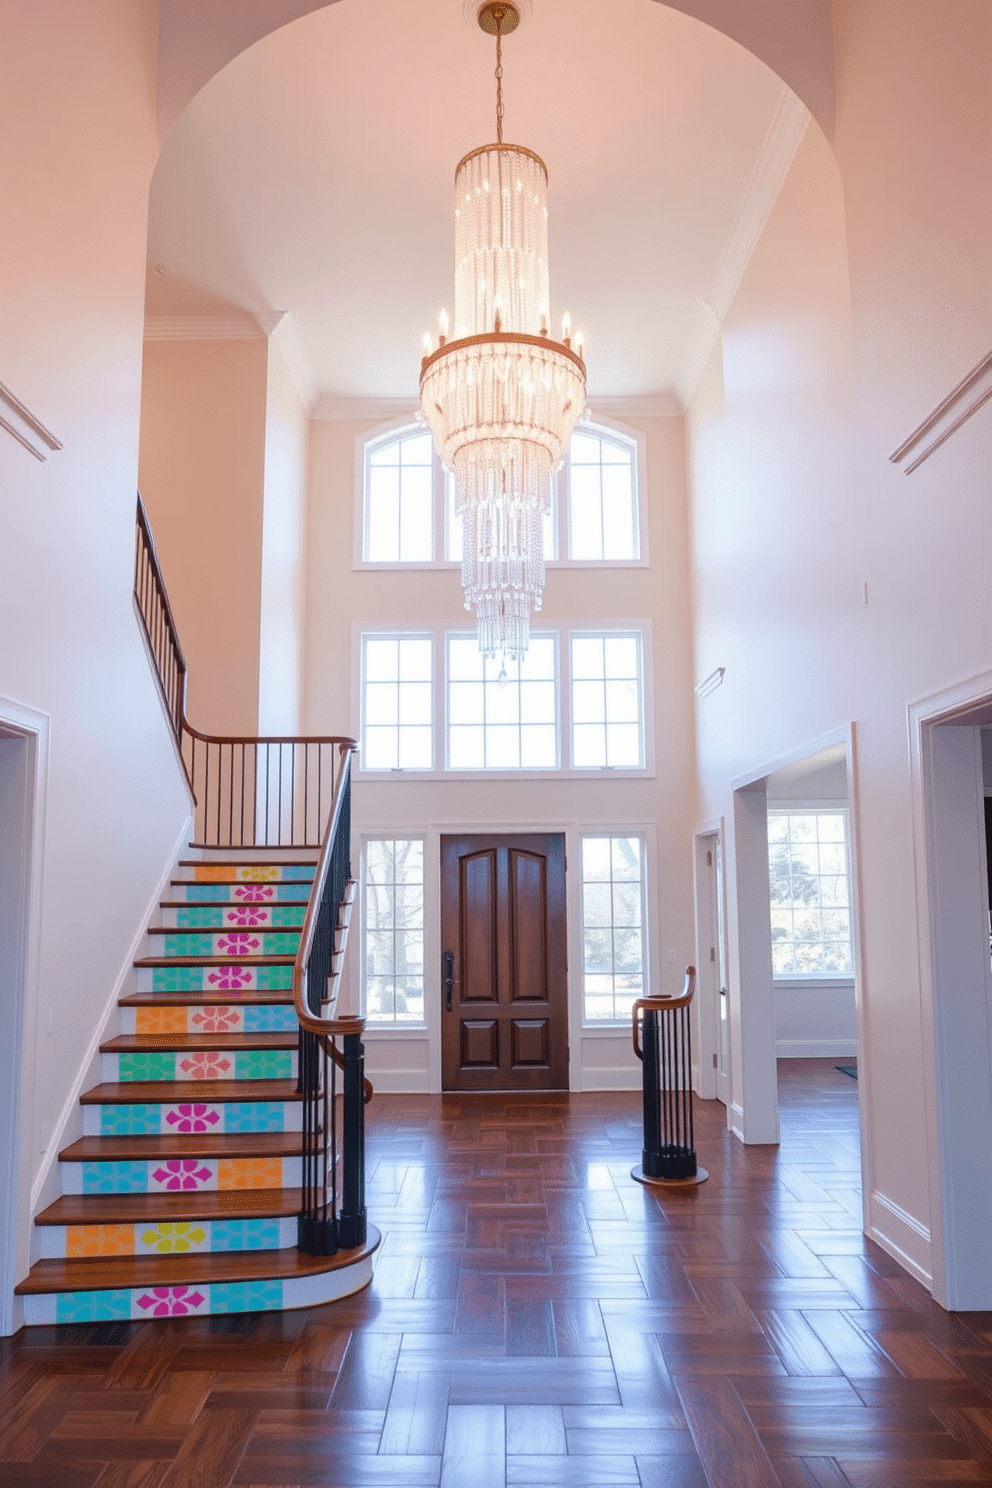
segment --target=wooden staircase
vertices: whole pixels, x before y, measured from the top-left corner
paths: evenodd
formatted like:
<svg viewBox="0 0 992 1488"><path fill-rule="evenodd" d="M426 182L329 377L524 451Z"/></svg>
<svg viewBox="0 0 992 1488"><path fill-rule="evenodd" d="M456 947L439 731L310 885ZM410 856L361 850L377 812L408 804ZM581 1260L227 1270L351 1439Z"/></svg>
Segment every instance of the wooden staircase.
<svg viewBox="0 0 992 1488"><path fill-rule="evenodd" d="M314 862L204 852L199 859L181 862L156 924L148 928L149 953L135 962L135 990L120 1000L120 1033L101 1045L102 1082L81 1096L84 1136L61 1151L62 1197L37 1217L41 1257L18 1288L28 1325L271 1310L309 1306L350 1294L369 1283L378 1234L370 1225L366 1244L325 1257L306 1256L295 1248L301 1203L302 1103L296 1087L298 1034L292 994L293 968L314 873Z"/></svg>

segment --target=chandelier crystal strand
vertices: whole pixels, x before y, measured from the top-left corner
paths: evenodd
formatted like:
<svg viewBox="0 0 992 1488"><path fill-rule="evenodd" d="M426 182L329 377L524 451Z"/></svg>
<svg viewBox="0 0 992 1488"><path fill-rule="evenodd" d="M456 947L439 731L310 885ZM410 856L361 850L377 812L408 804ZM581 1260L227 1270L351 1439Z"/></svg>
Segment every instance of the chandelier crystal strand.
<svg viewBox="0 0 992 1488"><path fill-rule="evenodd" d="M529 613L540 609L545 579L542 526L551 508L551 475L563 455L585 401L585 367L581 355L549 337L547 170L540 158L526 147L502 144L501 38L512 6L490 4L480 12L480 25L497 36L497 143L475 149L460 162L455 174L455 341L447 341L444 325L439 349L424 356L421 375L422 406L444 465L455 474L456 510L463 522L462 582L466 607L476 611L480 650L487 656L520 657L529 645Z"/></svg>

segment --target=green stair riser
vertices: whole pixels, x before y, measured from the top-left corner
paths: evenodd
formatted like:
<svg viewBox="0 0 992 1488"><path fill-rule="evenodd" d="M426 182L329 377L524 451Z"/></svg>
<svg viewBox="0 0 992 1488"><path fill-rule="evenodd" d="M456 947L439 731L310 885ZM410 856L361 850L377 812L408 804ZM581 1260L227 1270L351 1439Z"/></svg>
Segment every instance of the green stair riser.
<svg viewBox="0 0 992 1488"><path fill-rule="evenodd" d="M195 1135L298 1131L302 1128L302 1106L300 1102L245 1101L241 1102L202 1102L86 1105L83 1109L83 1135L88 1136Z"/></svg>
<svg viewBox="0 0 992 1488"><path fill-rule="evenodd" d="M301 904L279 906L255 905L244 906L216 905L193 905L182 908L161 910L162 927L177 929L240 930L244 931L294 929L302 927L306 912L306 905Z"/></svg>
<svg viewBox="0 0 992 1488"><path fill-rule="evenodd" d="M101 1054L102 1078L105 1082L158 1081L286 1079L296 1077L296 1055L293 1050L189 1050L143 1051Z"/></svg>
<svg viewBox="0 0 992 1488"><path fill-rule="evenodd" d="M293 982L293 969L291 965L267 966L240 965L220 966L178 966L138 967L136 977L136 990L140 992L179 991L200 991L210 993L225 1001L244 990L291 991Z"/></svg>
<svg viewBox="0 0 992 1488"><path fill-rule="evenodd" d="M247 930L238 928L218 933L178 932L149 936L149 954L155 958L228 957L235 959L262 956L295 956L301 936L298 931L285 931Z"/></svg>

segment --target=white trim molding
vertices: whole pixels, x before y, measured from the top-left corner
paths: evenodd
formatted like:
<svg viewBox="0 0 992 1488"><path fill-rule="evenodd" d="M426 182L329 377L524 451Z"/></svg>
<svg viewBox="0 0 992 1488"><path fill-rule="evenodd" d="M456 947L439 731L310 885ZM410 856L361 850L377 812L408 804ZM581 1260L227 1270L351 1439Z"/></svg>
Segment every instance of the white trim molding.
<svg viewBox="0 0 992 1488"><path fill-rule="evenodd" d="M149 341L194 340L240 340L259 339L268 334L258 319L246 311L234 311L230 313L205 316L190 315L184 316L147 316L144 323L144 339Z"/></svg>
<svg viewBox="0 0 992 1488"><path fill-rule="evenodd" d="M869 1221L865 1232L929 1291L933 1291L933 1277L931 1269L931 1231L886 1195L877 1190L871 1190L868 1200Z"/></svg>
<svg viewBox="0 0 992 1488"><path fill-rule="evenodd" d="M921 444L921 449L904 469L904 475L910 475L959 430L979 409L992 400L992 352L989 352L952 390L931 412L889 457L891 463L900 464Z"/></svg>
<svg viewBox="0 0 992 1488"><path fill-rule="evenodd" d="M60 440L16 396L4 383L0 381L0 402L3 406L0 416L0 426L40 462L46 461L50 452L56 452L64 448Z"/></svg>

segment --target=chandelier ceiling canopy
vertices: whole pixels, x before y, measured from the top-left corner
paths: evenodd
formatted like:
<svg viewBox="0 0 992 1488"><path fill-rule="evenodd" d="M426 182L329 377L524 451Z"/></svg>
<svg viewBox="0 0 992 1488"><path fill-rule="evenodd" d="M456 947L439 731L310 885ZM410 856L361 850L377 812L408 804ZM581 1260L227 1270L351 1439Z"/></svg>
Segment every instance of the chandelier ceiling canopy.
<svg viewBox="0 0 992 1488"><path fill-rule="evenodd" d="M438 350L427 336L420 380L421 404L443 464L455 476L456 510L463 523L462 583L466 607L476 612L480 649L486 657L520 658L528 647L530 614L540 608L545 580L543 528L552 500L552 474L567 449L574 425L585 407L586 375L581 336L573 336L569 316L563 318L561 342L549 336L547 168L533 150L503 142L502 37L516 29L520 13L510 0L492 0L479 10L479 26L496 37L497 141L469 152L455 171L455 284L454 339L450 339L447 312L441 311Z"/></svg>

